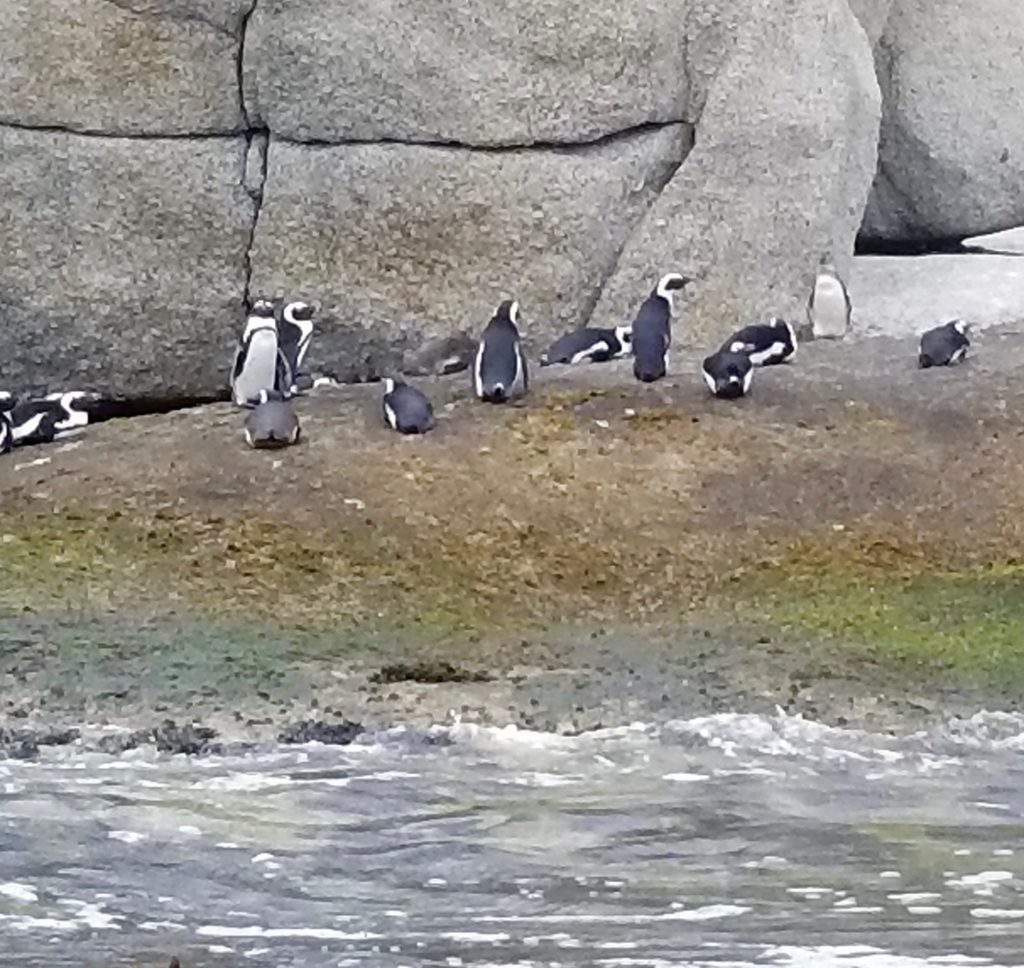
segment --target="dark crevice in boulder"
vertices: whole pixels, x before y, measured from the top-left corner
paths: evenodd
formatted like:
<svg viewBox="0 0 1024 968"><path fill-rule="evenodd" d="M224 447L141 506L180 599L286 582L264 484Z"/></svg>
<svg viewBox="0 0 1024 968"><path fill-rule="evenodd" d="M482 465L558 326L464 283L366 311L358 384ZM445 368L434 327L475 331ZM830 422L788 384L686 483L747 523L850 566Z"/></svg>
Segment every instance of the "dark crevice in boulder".
<svg viewBox="0 0 1024 968"><path fill-rule="evenodd" d="M584 152L591 149L600 149L617 140L643 135L680 124L693 128L692 124L681 118L660 122L647 122L611 132L594 139L575 142L557 142L541 141L503 145L473 145L454 140L382 138L374 139L349 139L327 140L319 139L297 140L284 137L275 132L274 139L287 144L312 148L330 148L371 145L401 145L411 147L436 148L446 148L490 154L500 154L533 150L563 153Z"/></svg>
<svg viewBox="0 0 1024 968"><path fill-rule="evenodd" d="M237 93L239 108L246 129L251 132L254 126L251 119L245 97L244 72L246 46L249 23L256 9L258 0L252 0L247 9L243 14L240 22L236 62L236 75Z"/></svg>
<svg viewBox="0 0 1024 968"><path fill-rule="evenodd" d="M113 140L144 141L207 141L233 139L239 137L239 131L206 132L162 133L141 132L101 131L85 128L81 129L66 125L41 125L25 124L8 120L0 120L0 127L20 131L48 134L65 134L89 138Z"/></svg>
<svg viewBox="0 0 1024 968"><path fill-rule="evenodd" d="M125 399L100 399L86 403L85 408L89 413L90 424L103 422L114 419L128 418L151 415L159 415L204 406L229 399L227 390L216 395L189 397L172 397Z"/></svg>
<svg viewBox="0 0 1024 968"><path fill-rule="evenodd" d="M259 130L251 131L246 134L247 147L243 164L242 184L252 201L253 207L250 229L246 243L244 257L244 274L242 300L247 311L251 307L251 283L253 271L252 256L263 200L263 193L267 176L269 148L269 132Z"/></svg>
<svg viewBox="0 0 1024 968"><path fill-rule="evenodd" d="M601 282L588 296L583 307L583 325L589 325L607 283L617 273L623 253L632 239L633 233L642 223L662 192L682 167L694 149L696 142L696 126L688 125L687 142L683 156L678 162L666 166L652 178L655 190L647 209L637 220L632 229L624 238L615 253L613 261Z"/></svg>
<svg viewBox="0 0 1024 968"><path fill-rule="evenodd" d="M856 239L855 255L916 256L940 254L1006 256L1023 257L1024 253L1020 252L995 249L969 243L962 238L889 239L860 236Z"/></svg>

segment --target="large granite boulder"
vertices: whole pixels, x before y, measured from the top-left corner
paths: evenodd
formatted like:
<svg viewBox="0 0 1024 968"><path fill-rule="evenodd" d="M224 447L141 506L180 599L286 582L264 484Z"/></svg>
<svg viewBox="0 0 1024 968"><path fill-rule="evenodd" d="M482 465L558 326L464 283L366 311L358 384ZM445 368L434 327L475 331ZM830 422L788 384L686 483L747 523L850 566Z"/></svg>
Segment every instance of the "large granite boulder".
<svg viewBox="0 0 1024 968"><path fill-rule="evenodd" d="M645 124L683 120L688 88L684 28L689 0L628 0L615 4L596 4L589 0L519 0L515 3L474 0L440 3L394 0L259 0L248 27L245 62L246 98L250 113L281 137L303 141L390 140L488 145L520 145L590 141Z"/></svg>
<svg viewBox="0 0 1024 968"><path fill-rule="evenodd" d="M631 319L637 305L662 273L675 268L697 279L693 298L686 301L684 334L700 343L714 343L736 327L773 312L801 321L819 257L829 255L844 273L848 271L855 236L873 176L880 107L871 50L866 35L845 0L773 0L741 19L729 53L710 83L697 130L695 148L632 235L594 313L595 325L611 325Z"/></svg>
<svg viewBox="0 0 1024 968"><path fill-rule="evenodd" d="M239 131L245 126L240 101L237 67L244 17L252 0L10 0L0 0L0 122L35 127L55 127L108 134L201 134Z"/></svg>
<svg viewBox="0 0 1024 968"><path fill-rule="evenodd" d="M0 127L0 373L0 385L19 392L76 387L132 398L175 398L210 395L224 387L231 349L242 321L247 268L246 255L254 218L254 202L241 183L246 150L245 139L112 139Z"/></svg>
<svg viewBox="0 0 1024 968"><path fill-rule="evenodd" d="M862 236L866 242L947 240L1024 224L1024 121L1018 107L1024 86L1024 3L1014 0L895 0L877 55L884 100L877 181L866 212Z"/></svg>
<svg viewBox="0 0 1024 968"><path fill-rule="evenodd" d="M521 301L525 335L536 348L561 329L584 324L628 234L685 157L692 133L684 124L667 126L573 149L472 151L431 146L391 144L314 147L273 140L268 151L268 175L252 253L251 293L255 296L302 296L319 303L321 323L312 355L316 363L346 379L370 378L405 362L425 338L461 331L478 332L502 297L517 296Z"/></svg>

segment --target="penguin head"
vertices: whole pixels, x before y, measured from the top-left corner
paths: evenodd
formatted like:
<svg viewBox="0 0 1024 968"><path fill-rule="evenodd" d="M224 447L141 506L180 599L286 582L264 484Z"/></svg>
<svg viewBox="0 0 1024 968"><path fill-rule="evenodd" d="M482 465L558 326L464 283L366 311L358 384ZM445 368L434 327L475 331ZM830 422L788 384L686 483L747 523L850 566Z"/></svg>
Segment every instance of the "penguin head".
<svg viewBox="0 0 1024 968"><path fill-rule="evenodd" d="M672 292L681 290L693 280L677 272L670 272L661 277L655 289L655 294L671 302L671 294Z"/></svg>
<svg viewBox="0 0 1024 968"><path fill-rule="evenodd" d="M314 309L312 305L302 301L294 301L287 304L283 312L283 317L287 322L294 323L308 321L312 320L314 313Z"/></svg>
<svg viewBox="0 0 1024 968"><path fill-rule="evenodd" d="M262 318L275 318L275 308L273 303L269 300L260 298L254 302L250 312L250 316Z"/></svg>
<svg viewBox="0 0 1024 968"><path fill-rule="evenodd" d="M509 322L517 326L519 322L519 305L517 300L504 300L499 305L495 311L495 318L504 321Z"/></svg>
<svg viewBox="0 0 1024 968"><path fill-rule="evenodd" d="M724 399L737 399L745 395L752 383L753 366L747 354L729 348L720 351L704 359L702 366L702 372L709 390L717 397Z"/></svg>
<svg viewBox="0 0 1024 968"><path fill-rule="evenodd" d="M953 330L961 336L966 338L970 333L971 327L969 323L961 319L952 320L950 324Z"/></svg>
<svg viewBox="0 0 1024 968"><path fill-rule="evenodd" d="M615 336L624 350L631 348L632 344L632 326L621 325L614 328Z"/></svg>

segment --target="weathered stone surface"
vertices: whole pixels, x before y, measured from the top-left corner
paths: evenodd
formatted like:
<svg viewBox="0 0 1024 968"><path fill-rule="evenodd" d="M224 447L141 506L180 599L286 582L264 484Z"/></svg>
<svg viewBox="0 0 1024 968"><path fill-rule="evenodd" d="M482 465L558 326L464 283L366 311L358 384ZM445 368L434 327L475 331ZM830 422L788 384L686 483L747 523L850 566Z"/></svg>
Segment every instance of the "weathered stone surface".
<svg viewBox="0 0 1024 968"><path fill-rule="evenodd" d="M587 0L520 0L516 3L464 0L454 4L366 0L260 0L248 27L245 64L246 98L251 116L261 119L278 135L295 140L391 140L462 143L472 145L517 145L589 141L643 124L683 120L687 94L684 28L689 0L629 0L616 4L595 4Z"/></svg>
<svg viewBox="0 0 1024 968"><path fill-rule="evenodd" d="M901 336L912 335L956 317L963 318L979 330L1004 324L1024 321L1024 260L1019 255L934 255L911 258L870 256L856 258L850 282L854 329L858 334Z"/></svg>
<svg viewBox="0 0 1024 968"><path fill-rule="evenodd" d="M864 29L872 45L876 44L882 35L895 0L848 0L852 10Z"/></svg>
<svg viewBox="0 0 1024 968"><path fill-rule="evenodd" d="M234 132L244 127L237 76L237 65L243 20L251 0L0 0L0 122L38 127L48 126L108 134L168 134Z"/></svg>
<svg viewBox="0 0 1024 968"><path fill-rule="evenodd" d="M671 126L577 149L477 151L403 145L302 146L272 140L268 154L268 177L252 255L252 294L312 298L322 309L311 361L346 379L377 375L412 355L425 338L480 329L500 299L514 294L522 302L524 336L530 341L544 341L557 331L584 323L626 237L685 155L690 133L684 125Z"/></svg>
<svg viewBox="0 0 1024 968"><path fill-rule="evenodd" d="M819 256L827 253L846 274L855 237L874 170L880 102L871 53L865 34L844 0L773 0L758 15L745 18L728 59L710 85L695 148L631 238L597 308L593 325L612 325L630 319L638 303L664 271L678 268L699 281L684 312L683 338L712 343L740 324L752 321L768 311L801 320Z"/></svg>
<svg viewBox="0 0 1024 968"><path fill-rule="evenodd" d="M21 392L77 387L131 397L204 395L223 387L230 351L241 323L247 252L255 205L241 184L245 139L110 139L53 132L30 132L0 126L0 300L0 384Z"/></svg>
<svg viewBox="0 0 1024 968"><path fill-rule="evenodd" d="M1019 111L1013 110L1024 90L1024 5L1017 0L990 0L981 7L975 0L896 0L877 55L884 98L878 177L864 218L864 239L905 240L962 238L969 235L1000 230L1024 223L1024 125Z"/></svg>

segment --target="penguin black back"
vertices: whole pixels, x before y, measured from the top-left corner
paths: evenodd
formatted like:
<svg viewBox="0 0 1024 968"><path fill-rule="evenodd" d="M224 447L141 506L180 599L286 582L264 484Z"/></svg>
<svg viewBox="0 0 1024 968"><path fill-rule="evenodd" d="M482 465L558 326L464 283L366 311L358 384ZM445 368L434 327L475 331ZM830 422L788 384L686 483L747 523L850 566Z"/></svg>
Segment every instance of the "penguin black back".
<svg viewBox="0 0 1024 968"><path fill-rule="evenodd" d="M621 326L614 328L599 328L583 327L572 331L557 339L541 357L541 365L546 366L554 364L574 365L584 361L597 362L606 362L630 351L632 336L630 327Z"/></svg>
<svg viewBox="0 0 1024 968"><path fill-rule="evenodd" d="M529 385L528 365L522 351L518 327L519 307L516 301L508 300L501 303L485 328L480 340L473 368L474 390L477 397L488 402L501 403L527 392Z"/></svg>
<svg viewBox="0 0 1024 968"><path fill-rule="evenodd" d="M968 324L961 320L953 320L947 323L929 330L921 336L918 361L921 368L936 366L954 365L965 359L970 345Z"/></svg>
<svg viewBox="0 0 1024 968"><path fill-rule="evenodd" d="M789 361L797 353L797 341L794 329L788 322L778 317L773 317L766 323L747 326L739 330L726 340L720 349L746 353L754 366L775 365Z"/></svg>
<svg viewBox="0 0 1024 968"><path fill-rule="evenodd" d="M665 376L667 372L668 353L671 342L672 292L683 289L690 280L677 273L670 273L662 277L655 288L640 306L632 327L632 345L634 360L634 374L641 382L652 382Z"/></svg>
<svg viewBox="0 0 1024 968"><path fill-rule="evenodd" d="M418 389L397 378L387 378L385 382L385 391L382 401L382 409L385 420L392 429L405 434L422 434L432 429L434 425L433 407L428 398Z"/></svg>

